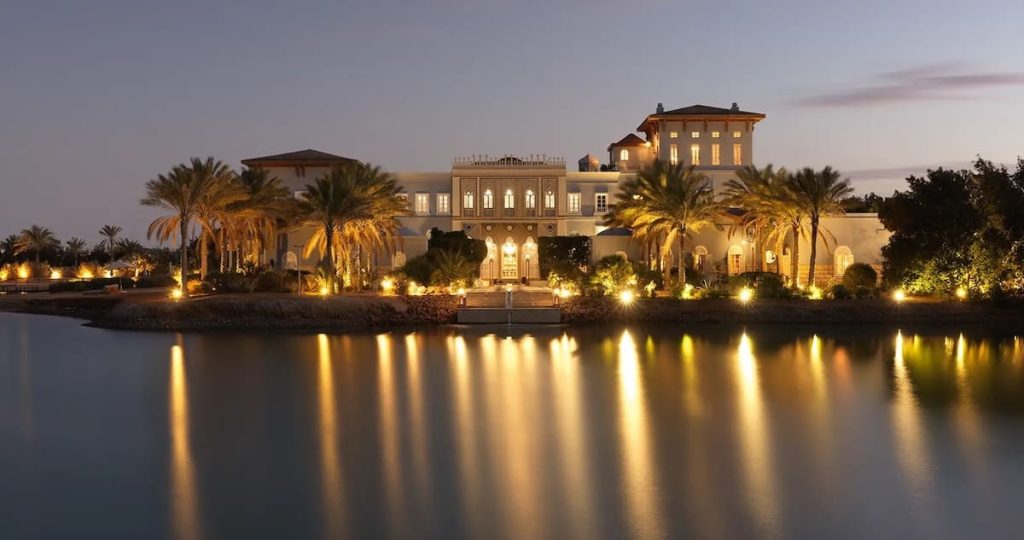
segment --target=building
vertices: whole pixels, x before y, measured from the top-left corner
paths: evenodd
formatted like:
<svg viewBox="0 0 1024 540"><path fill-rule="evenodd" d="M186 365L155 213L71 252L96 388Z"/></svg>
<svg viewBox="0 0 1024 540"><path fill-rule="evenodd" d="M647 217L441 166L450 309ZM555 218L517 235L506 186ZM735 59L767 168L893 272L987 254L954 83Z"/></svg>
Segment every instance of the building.
<svg viewBox="0 0 1024 540"><path fill-rule="evenodd" d="M754 163L754 128L766 115L742 110L734 102L730 108L695 105L666 111L660 103L635 129L645 137L630 133L607 147L609 162L603 165L590 153L579 160L577 171L567 171L564 159L545 155L501 156L476 155L454 159L449 170L442 172L416 172L395 174L409 201L411 215L402 219L402 247L396 254L378 253L373 264L383 273L399 267L409 258L425 252L430 229L463 230L471 237L486 240L489 255L479 269L482 282L496 280L540 279L537 248L539 237L581 235L592 237L592 259L619 253L637 261L647 258L641 247L626 231L606 228L602 223L616 197L619 184L656 159L692 166L707 176L716 192L741 167ZM730 237L725 231L703 230L688 241L688 255L695 269L709 276L764 269L790 273L790 246L776 254L751 238ZM889 238L875 214L851 214L827 219L825 224L837 239L830 250L819 244L817 265L824 284L855 261L881 266L881 248ZM266 168L300 198L308 184L335 166L355 160L311 149L242 160L245 166ZM271 257L279 267L313 269L319 256L302 257L312 230L283 232ZM801 280L805 282L810 249L803 239L799 247Z"/></svg>

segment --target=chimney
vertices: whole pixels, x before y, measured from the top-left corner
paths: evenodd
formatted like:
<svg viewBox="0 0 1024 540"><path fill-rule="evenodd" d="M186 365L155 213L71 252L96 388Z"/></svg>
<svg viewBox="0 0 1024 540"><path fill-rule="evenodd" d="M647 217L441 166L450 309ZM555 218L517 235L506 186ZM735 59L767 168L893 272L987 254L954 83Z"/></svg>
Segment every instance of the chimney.
<svg viewBox="0 0 1024 540"><path fill-rule="evenodd" d="M735 102L733 102L731 107L731 111L736 112L740 111L739 110L738 104Z"/></svg>
<svg viewBox="0 0 1024 540"><path fill-rule="evenodd" d="M656 110L656 114L663 114L664 112L663 104L659 102L657 105Z"/></svg>

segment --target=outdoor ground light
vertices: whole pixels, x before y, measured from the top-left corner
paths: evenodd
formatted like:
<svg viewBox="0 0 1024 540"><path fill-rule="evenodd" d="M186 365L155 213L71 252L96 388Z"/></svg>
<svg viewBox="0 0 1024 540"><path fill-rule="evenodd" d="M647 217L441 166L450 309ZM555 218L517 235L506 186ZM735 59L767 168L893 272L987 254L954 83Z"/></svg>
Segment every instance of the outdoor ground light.
<svg viewBox="0 0 1024 540"><path fill-rule="evenodd" d="M390 278L383 278L380 284L382 291L386 294L392 294L395 288L395 282Z"/></svg>
<svg viewBox="0 0 1024 540"><path fill-rule="evenodd" d="M174 288L170 291L169 295L172 300L180 300L183 296L183 294L181 288Z"/></svg>
<svg viewBox="0 0 1024 540"><path fill-rule="evenodd" d="M750 302L754 296L754 291L749 287L742 287L739 292L737 298L740 302L745 304Z"/></svg>
<svg viewBox="0 0 1024 540"><path fill-rule="evenodd" d="M820 300L824 297L821 289L814 285L809 286L809 299L814 300Z"/></svg>
<svg viewBox="0 0 1024 540"><path fill-rule="evenodd" d="M903 303L907 298L906 292L901 289L896 289L893 294L893 300L898 303Z"/></svg>
<svg viewBox="0 0 1024 540"><path fill-rule="evenodd" d="M619 299L622 304L627 306L633 303L635 299L635 293L631 290L627 289L619 292Z"/></svg>
<svg viewBox="0 0 1024 540"><path fill-rule="evenodd" d="M321 286L319 290L319 294L322 296L327 296L329 293L329 288L325 285Z"/></svg>
<svg viewBox="0 0 1024 540"><path fill-rule="evenodd" d="M955 291L955 295L957 299L963 300L967 298L968 294L967 290L963 287L958 287Z"/></svg>

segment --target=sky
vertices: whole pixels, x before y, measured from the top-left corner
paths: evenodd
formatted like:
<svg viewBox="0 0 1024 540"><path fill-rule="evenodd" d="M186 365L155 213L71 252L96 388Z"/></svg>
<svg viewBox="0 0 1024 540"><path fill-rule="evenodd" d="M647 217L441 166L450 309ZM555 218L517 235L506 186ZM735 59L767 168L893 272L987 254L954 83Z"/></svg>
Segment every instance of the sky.
<svg viewBox="0 0 1024 540"><path fill-rule="evenodd" d="M129 238L144 240L146 226L159 213L139 205L146 181L193 156L214 156L237 168L243 158L313 148L370 162L392 171L447 171L454 157L475 154L545 154L564 157L571 163L588 152L607 160L606 145L631 132L661 102L668 109L699 103L766 113L755 134L754 162L790 167L833 165L851 179L857 191L890 194L907 176L940 166L963 167L977 156L1012 164L1024 150L1024 49L1018 22L1024 19L1024 1L946 0L717 0L505 0L202 2L0 0L0 237L39 223L65 239L73 235L97 242L102 224L120 224Z"/></svg>

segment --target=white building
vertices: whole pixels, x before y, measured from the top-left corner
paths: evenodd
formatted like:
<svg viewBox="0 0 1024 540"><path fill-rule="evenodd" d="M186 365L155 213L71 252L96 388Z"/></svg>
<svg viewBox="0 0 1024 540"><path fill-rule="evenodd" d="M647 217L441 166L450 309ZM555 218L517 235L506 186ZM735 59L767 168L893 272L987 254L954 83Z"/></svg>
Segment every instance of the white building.
<svg viewBox="0 0 1024 540"><path fill-rule="evenodd" d="M400 173L396 175L408 198L412 215L402 218L402 248L396 254L380 254L375 262L382 272L402 265L407 259L425 252L430 229L459 230L488 243L489 255L479 270L481 280L540 279L536 240L545 236L583 235L592 237L592 260L620 252L636 260L646 257L638 243L621 230L607 230L601 223L615 199L619 184L656 159L687 165L708 176L716 191L741 167L754 163L754 128L766 115L742 110L734 103L729 109L698 105L665 111L660 103L654 113L647 116L636 129L645 137L629 134L608 146L609 162L604 166L591 154L580 159L577 171L567 171L565 160L544 155L514 156L473 156L455 159L448 171ZM790 246L775 254L766 246L757 246L754 238L729 237L725 232L709 228L686 242L695 268L706 274L731 274L760 269L789 273ZM836 237L836 245L827 250L820 241L817 260L819 282L826 283L855 261L881 266L881 248L889 238L875 214L850 214L827 219L825 224ZM299 197L316 178L353 159L312 150L242 160L245 166L267 168ZM312 230L297 230L281 235L276 252L269 255L282 267L310 269L318 263L316 256L304 260L301 253ZM810 249L801 239L800 251L801 282L805 281Z"/></svg>

